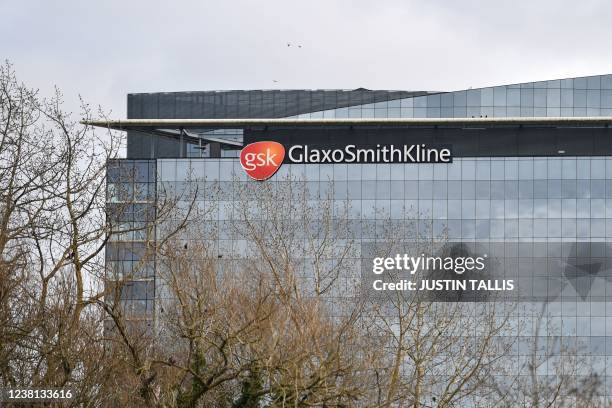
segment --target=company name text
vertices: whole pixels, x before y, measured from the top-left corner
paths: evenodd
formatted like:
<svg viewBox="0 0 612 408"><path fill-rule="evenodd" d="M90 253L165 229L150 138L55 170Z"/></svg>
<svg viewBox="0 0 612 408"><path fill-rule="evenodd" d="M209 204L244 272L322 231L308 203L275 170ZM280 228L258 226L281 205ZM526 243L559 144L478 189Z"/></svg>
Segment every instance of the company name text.
<svg viewBox="0 0 612 408"><path fill-rule="evenodd" d="M452 162L452 157L450 148L446 147L441 148L428 146L424 144L405 145L398 147L394 145L382 145L378 144L374 147L361 148L353 144L349 144L342 148L316 148L305 145L295 145L289 148L287 158L289 163L299 164L300 163L448 163Z"/></svg>

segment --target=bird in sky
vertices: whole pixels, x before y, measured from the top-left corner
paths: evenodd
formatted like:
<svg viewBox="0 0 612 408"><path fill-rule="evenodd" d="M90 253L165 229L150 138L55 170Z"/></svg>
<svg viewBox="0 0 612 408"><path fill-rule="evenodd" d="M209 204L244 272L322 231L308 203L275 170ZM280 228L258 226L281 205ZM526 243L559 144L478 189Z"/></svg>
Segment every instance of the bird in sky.
<svg viewBox="0 0 612 408"><path fill-rule="evenodd" d="M290 47L292 45L289 43L287 43L287 47Z"/></svg>
<svg viewBox="0 0 612 408"><path fill-rule="evenodd" d="M278 83L280 81L277 80L273 80L274 83Z"/></svg>

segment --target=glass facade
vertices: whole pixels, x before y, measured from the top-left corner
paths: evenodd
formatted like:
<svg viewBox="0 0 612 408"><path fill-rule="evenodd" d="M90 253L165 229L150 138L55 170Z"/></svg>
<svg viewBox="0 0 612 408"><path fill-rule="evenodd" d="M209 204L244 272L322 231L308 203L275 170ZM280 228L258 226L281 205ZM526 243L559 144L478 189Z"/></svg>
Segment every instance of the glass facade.
<svg viewBox="0 0 612 408"><path fill-rule="evenodd" d="M449 118L512 117L573 117L612 116L612 75L585 77L508 85L433 94L374 103L300 114L295 118Z"/></svg>
<svg viewBox="0 0 612 408"><path fill-rule="evenodd" d="M115 233L111 234L106 249L106 260L107 276L110 281L121 280L128 275L130 280L117 295L123 308L127 314L138 317L152 316L155 303L155 256L147 250L147 242L151 241L150 227L155 217L156 193L156 164L154 160L145 161L117 160L108 164L107 177L107 207L108 219Z"/></svg>
<svg viewBox="0 0 612 408"><path fill-rule="evenodd" d="M420 232L436 236L447 228L449 240L503 245L506 251L515 243L516 253L506 255L507 266L518 270L530 262L528 278L540 268L561 276L560 262L582 257L601 264L594 270L584 274L586 288L580 288L565 280L558 289L549 287L546 326L537 333L544 338L557 335L570 344L574 344L586 366L606 377L610 374L610 392L612 388L612 200L612 158L508 158L484 159L458 158L451 164L384 164L284 165L268 183L278 185L291 182L304 187L312 201L333 197L339 209L348 203L348 235L360 242L373 241L381 237L379 223L396 220L398 225L406 225L401 221L415 220ZM196 206L207 210L206 219L197 222L219 232L218 252L227 263L248 256L249 242L232 234L235 219L232 211L237 189L248 180L238 161L229 159L158 159L157 189L182 194L199 182ZM539 303L523 302L514 316L524 324L503 334L519 338L511 359L525 359L531 351L525 340L536 334ZM341 294L352 294L350 285L358 282L361 265L359 258L355 258L353 272L341 278L345 281ZM579 254L581 242L600 249L587 254ZM408 240L415 234L411 229L398 230ZM305 268L301 276L307 280L309 271ZM554 374L543 367L541 375Z"/></svg>
<svg viewBox="0 0 612 408"><path fill-rule="evenodd" d="M538 335L545 341L552 336L560 336L563 342L574 344L584 362L579 375L595 372L604 378L606 395L612 395L612 175L612 157L535 157L455 157L452 164L383 164L283 165L275 176L265 183L298 183L306 189L310 200L317 201L330 195L338 208L346 204L348 233L362 243L377 239L383 222L413 220L419 232L434 235L446 234L449 240L503 246L508 267L528 278L542 268L550 272L566 271L569 263L580 274L550 289L547 303L548 320L544 331L539 331L535 319L539 306L534 303L522 303L515 314L524 324L504 334L518 338L508 366L520 366L530 351L523 340ZM250 182L235 156L235 150L218 158L209 157L206 151L192 146L182 158L154 158L150 160L118 160L109 167L107 204L119 232L112 237L106 254L108 270L119 277L136 270L139 275L120 296L127 309L152 319L156 311L155 301L164 295L154 256L147 255L142 228L154 217L155 205L162 194L179 197L178 207L188 205L184 192L196 192L195 206L206 212L206 217L192 221L194 227L215 229L218 233L219 256L226 260L240 259L246 255L249 243L232 233L233 212L236 187ZM528 83L432 94L394 95L395 99L364 103L347 101L344 106L283 116L301 118L372 118L561 117L612 116L612 75L597 76ZM208 130L204 134L241 140L242 130ZM349 291L359 275L360 261L355 257L353 274L345 277L345 289ZM545 365L538 374L551 375L553 369ZM397 232L409 239L414 230ZM307 279L309 271L305 268L302 275Z"/></svg>

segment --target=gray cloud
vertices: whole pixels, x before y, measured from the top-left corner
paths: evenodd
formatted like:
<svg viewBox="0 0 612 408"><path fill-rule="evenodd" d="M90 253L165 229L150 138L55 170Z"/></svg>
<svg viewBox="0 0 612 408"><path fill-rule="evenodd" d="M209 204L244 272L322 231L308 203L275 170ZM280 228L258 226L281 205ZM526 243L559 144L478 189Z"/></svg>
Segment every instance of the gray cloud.
<svg viewBox="0 0 612 408"><path fill-rule="evenodd" d="M269 0L263 1L123 1L109 0L102 2L25 0L18 2L0 0L0 15L4 16L0 25L0 57L11 59L22 80L46 93L55 84L63 89L70 107L76 108L75 95L80 93L88 101L113 110L113 117L125 117L125 93L188 90L274 88L354 88L424 90L453 90L497 84L604 73L612 73L612 54L608 53L612 29L612 3L596 0L519 1L445 0L415 1L316 0L306 1Z"/></svg>

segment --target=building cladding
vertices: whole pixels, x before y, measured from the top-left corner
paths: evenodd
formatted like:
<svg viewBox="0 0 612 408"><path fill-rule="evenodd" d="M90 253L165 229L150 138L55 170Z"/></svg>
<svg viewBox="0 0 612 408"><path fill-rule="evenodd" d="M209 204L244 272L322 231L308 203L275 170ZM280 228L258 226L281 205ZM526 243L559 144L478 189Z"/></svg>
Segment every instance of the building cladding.
<svg viewBox="0 0 612 408"><path fill-rule="evenodd" d="M571 283L565 286L552 282L550 291L558 296L548 301L549 325L547 334L578 343L590 367L606 378L606 395L612 395L612 248L612 135L607 125L577 126L560 122L541 126L494 124L423 124L415 127L391 126L300 126L296 125L186 128L128 128L127 158L111 162L108 171L108 208L128 208L115 217L123 225L135 229L152 220L158 191L184 191L196 183L219 185L218 208L209 218L192 222L218 226L220 251L227 258L240 256L246 243L227 232L231 215L222 208L232 203L232 182L248 182L237 158L239 144L262 140L276 140L286 144L309 143L321 146L341 146L349 143L449 143L454 147L452 164L284 164L270 182L292 176L304 181L313 201L331 189L334 200L349 202L349 220L360 241L376 239L376 224L384 219L398 220L415 219L419 229L436 234L446 233L451 241L503 244L507 263L529 276L542 268L552 274L561 269ZM128 95L128 119L285 118L305 119L384 118L531 118L612 117L612 75L607 75L517 84L451 92L424 92L353 90L297 90L182 92ZM121 299L132 313L150 318L157 313L155 301L163 292L154 259L140 265L146 238L139 232L114 235L106 251L107 266L120 274L129 274L138 263L137 279L127 285ZM532 324L514 335L528 337L536 334ZM529 351L516 347L517 362ZM213 200L204 193L197 202Z"/></svg>

